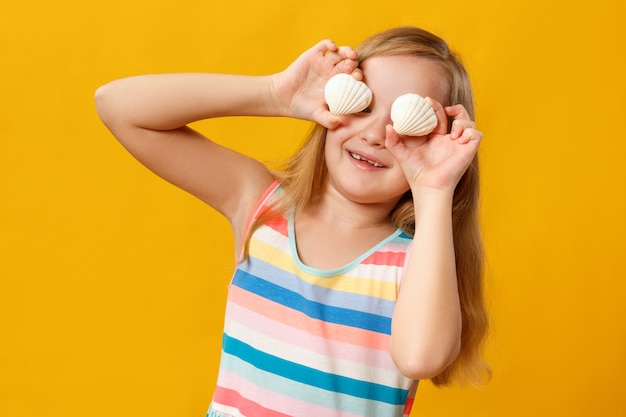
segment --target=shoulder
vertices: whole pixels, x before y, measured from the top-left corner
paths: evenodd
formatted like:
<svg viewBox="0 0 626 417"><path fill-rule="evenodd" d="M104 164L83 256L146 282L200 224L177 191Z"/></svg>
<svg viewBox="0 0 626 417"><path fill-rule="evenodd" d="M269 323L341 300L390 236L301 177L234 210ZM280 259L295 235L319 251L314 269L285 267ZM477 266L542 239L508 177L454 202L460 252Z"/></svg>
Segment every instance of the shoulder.
<svg viewBox="0 0 626 417"><path fill-rule="evenodd" d="M250 198L244 203L240 204L239 209L231 221L231 226L235 235L236 253L241 253L241 249L251 228L255 228L255 223L267 213L271 208L274 202L278 200L283 192L282 188L278 180L274 179L268 181L261 187L257 188Z"/></svg>

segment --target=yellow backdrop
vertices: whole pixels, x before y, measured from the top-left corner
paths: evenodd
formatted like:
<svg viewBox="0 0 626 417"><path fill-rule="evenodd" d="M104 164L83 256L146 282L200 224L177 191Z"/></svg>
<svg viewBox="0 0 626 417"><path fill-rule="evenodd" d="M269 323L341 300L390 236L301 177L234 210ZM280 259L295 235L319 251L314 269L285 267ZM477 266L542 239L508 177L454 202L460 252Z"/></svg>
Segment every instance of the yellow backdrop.
<svg viewBox="0 0 626 417"><path fill-rule="evenodd" d="M110 0L105 2L41 1L4 3L0 16L0 192L0 417L203 416L210 399L217 367L224 298L233 258L228 226L211 209L149 173L124 152L97 119L92 97L96 87L118 77L154 72L211 71L262 74L280 70L302 51L324 37L351 46L375 31L403 24L419 25L445 37L463 55L474 80L479 124L486 137L482 147L484 233L488 251L488 292L494 324L486 353L495 374L490 384L481 389L456 387L441 389L422 383L413 416L626 416L623 377L626 370L626 270L624 262L626 227L626 142L624 135L626 52L625 8L623 0L551 2L543 0L474 1L290 1ZM240 150L267 161L288 156L309 127L300 121L240 119L201 122L198 128Z"/></svg>

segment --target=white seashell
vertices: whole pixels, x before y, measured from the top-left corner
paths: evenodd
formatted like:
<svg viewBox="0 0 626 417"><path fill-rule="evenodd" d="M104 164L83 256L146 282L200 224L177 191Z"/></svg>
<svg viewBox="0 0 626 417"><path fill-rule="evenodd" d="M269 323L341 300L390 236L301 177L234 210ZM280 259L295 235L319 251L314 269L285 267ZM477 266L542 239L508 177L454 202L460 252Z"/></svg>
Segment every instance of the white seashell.
<svg viewBox="0 0 626 417"><path fill-rule="evenodd" d="M399 96L393 103L391 109L391 117L394 129L399 135L419 136L423 136L428 134L433 131L438 122L437 116L432 108L424 98L416 94L409 93Z"/></svg>
<svg viewBox="0 0 626 417"><path fill-rule="evenodd" d="M344 73L340 73L330 78L325 87L325 99L329 107L330 112L335 115L340 115L356 113L365 109L370 103L372 99L372 92L364 83L355 79L351 75Z"/></svg>

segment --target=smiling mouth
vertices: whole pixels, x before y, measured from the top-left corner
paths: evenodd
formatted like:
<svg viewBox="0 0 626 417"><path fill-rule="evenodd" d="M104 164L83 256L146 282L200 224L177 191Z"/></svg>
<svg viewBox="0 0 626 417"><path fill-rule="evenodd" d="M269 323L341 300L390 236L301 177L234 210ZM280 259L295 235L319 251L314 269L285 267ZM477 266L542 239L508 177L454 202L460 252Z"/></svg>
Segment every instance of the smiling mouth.
<svg viewBox="0 0 626 417"><path fill-rule="evenodd" d="M354 159L363 162L367 163L375 167L382 168L385 166L375 161L370 160L352 152L349 152L350 156Z"/></svg>

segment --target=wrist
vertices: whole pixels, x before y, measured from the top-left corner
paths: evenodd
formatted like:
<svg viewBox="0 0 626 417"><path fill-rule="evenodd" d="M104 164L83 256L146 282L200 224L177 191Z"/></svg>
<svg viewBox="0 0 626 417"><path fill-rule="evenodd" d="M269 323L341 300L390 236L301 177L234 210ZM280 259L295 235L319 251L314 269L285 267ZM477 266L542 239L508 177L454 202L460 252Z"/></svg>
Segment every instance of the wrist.
<svg viewBox="0 0 626 417"><path fill-rule="evenodd" d="M412 189L412 193L415 213L419 213L423 214L430 213L434 215L444 215L449 216L452 212L453 198L454 190L445 190L425 188L423 187L418 189Z"/></svg>
<svg viewBox="0 0 626 417"><path fill-rule="evenodd" d="M269 99L267 101L268 111L272 116L287 117L294 117L291 110L291 104L292 94L289 84L288 76L284 72L280 72L265 77L266 92Z"/></svg>
<svg viewBox="0 0 626 417"><path fill-rule="evenodd" d="M439 205L446 204L451 204L453 199L454 193L454 189L443 188L441 189L437 188L425 187L411 187L411 191L413 198L415 204L435 204Z"/></svg>

